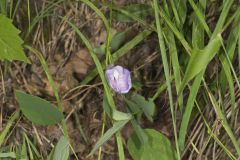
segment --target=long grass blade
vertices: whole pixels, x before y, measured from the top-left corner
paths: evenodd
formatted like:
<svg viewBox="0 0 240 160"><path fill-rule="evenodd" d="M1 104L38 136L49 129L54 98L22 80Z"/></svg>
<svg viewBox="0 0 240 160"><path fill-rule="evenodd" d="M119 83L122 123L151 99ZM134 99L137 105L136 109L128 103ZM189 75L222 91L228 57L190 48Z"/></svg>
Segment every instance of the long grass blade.
<svg viewBox="0 0 240 160"><path fill-rule="evenodd" d="M171 58L173 70L175 83L176 87L176 89L178 97L178 101L181 112L182 112L183 106L183 97L182 93L179 94L181 82L180 66L179 61L177 47L175 40L174 34L170 31L172 30L167 29L165 35L167 43L169 49L169 53ZM169 16L168 10L168 7L166 6L166 12Z"/></svg>
<svg viewBox="0 0 240 160"><path fill-rule="evenodd" d="M165 45L162 32L161 26L160 24L158 3L157 0L152 1L154 2L155 17L157 29L157 32L159 41L159 45L162 59L164 68L165 78L166 78L168 94L170 102L170 106L172 118L173 126L174 130L174 134L176 147L178 159L180 160L180 154L178 144L177 130L176 125L175 113L173 102L172 92L171 87L169 71L169 66L167 58Z"/></svg>
<svg viewBox="0 0 240 160"><path fill-rule="evenodd" d="M209 37L211 37L211 32L205 20L205 16L204 15L197 5L195 4L193 0L188 0L188 1L192 7L194 11L194 12L199 20L200 21L200 25L202 25L206 32Z"/></svg>

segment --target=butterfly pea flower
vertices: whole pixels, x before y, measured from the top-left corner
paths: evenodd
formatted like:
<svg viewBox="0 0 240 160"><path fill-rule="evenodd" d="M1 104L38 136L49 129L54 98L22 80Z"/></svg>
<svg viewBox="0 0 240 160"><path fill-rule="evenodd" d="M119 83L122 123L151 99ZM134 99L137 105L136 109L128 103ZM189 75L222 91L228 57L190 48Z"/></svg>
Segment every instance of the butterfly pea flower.
<svg viewBox="0 0 240 160"><path fill-rule="evenodd" d="M118 93L128 93L132 86L130 71L123 67L118 65L116 66L112 65L109 65L105 72L105 75L107 79L108 83L113 90Z"/></svg>

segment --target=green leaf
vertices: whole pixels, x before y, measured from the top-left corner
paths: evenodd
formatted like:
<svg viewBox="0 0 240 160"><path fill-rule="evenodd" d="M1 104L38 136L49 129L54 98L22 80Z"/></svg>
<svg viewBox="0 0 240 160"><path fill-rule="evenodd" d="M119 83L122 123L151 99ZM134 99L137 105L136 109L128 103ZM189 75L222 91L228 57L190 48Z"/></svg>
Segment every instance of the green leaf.
<svg viewBox="0 0 240 160"><path fill-rule="evenodd" d="M114 34L112 39L111 40L110 47L110 51L113 52L114 52L125 42L127 33L129 33L129 32L131 28L128 28L122 32L116 33L111 33ZM94 48L94 52L97 54L105 54L106 50L106 44L107 43L103 44L100 46L96 48Z"/></svg>
<svg viewBox="0 0 240 160"><path fill-rule="evenodd" d="M53 160L54 149L52 149L47 158L47 160Z"/></svg>
<svg viewBox="0 0 240 160"><path fill-rule="evenodd" d="M151 30L145 29L136 36L131 40L128 42L114 53L112 55L112 61L113 63L123 56L127 53L138 44L148 37L152 32ZM95 69L90 72L84 79L85 80L82 80L80 84L83 85L87 84L88 83L92 80L97 76L99 72L98 71L96 67ZM101 62L103 68L104 70L107 66L105 65L106 61Z"/></svg>
<svg viewBox="0 0 240 160"><path fill-rule="evenodd" d="M144 4L131 4L133 5L129 5L121 8L123 10L128 11L126 12L131 13L131 15L136 17L140 19L144 19L149 15L153 15L153 8L152 10L151 6ZM121 22L132 22L133 20L133 19L126 15L117 11L113 10L112 16L114 17L112 18Z"/></svg>
<svg viewBox="0 0 240 160"><path fill-rule="evenodd" d="M108 116L109 117L111 117L112 113L112 109L108 102L106 94L104 94L103 98L103 102L102 106L103 104L103 109L106 113Z"/></svg>
<svg viewBox="0 0 240 160"><path fill-rule="evenodd" d="M2 145L5 140L5 139L8 135L8 133L12 130L10 130L11 128L14 124L14 122L19 116L20 111L18 110L17 109L9 119L4 129L1 131L0 136L0 146Z"/></svg>
<svg viewBox="0 0 240 160"><path fill-rule="evenodd" d="M125 102L128 108L128 110L133 116L141 118L139 117L141 117L143 112L141 108L133 101L129 100L126 98L124 98L124 102Z"/></svg>
<svg viewBox="0 0 240 160"><path fill-rule="evenodd" d="M0 153L0 158L16 158L16 154L13 152L10 152L6 153Z"/></svg>
<svg viewBox="0 0 240 160"><path fill-rule="evenodd" d="M128 142L127 146L130 154L134 160L176 160L176 153L174 148L173 148L169 139L161 133L156 131L157 130L150 129L146 129L144 130L148 137L148 142L143 145L140 142L135 132L128 140Z"/></svg>
<svg viewBox="0 0 240 160"><path fill-rule="evenodd" d="M132 119L131 122L135 132L139 139L141 143L142 144L146 144L148 141L148 137L137 121L136 119Z"/></svg>
<svg viewBox="0 0 240 160"><path fill-rule="evenodd" d="M25 137L23 135L23 143L21 149L20 159L22 160L23 159L28 159L28 157L27 150Z"/></svg>
<svg viewBox="0 0 240 160"><path fill-rule="evenodd" d="M119 121L126 120L130 120L132 118L131 114L118 111L114 109L113 111L113 115L112 116L113 120Z"/></svg>
<svg viewBox="0 0 240 160"><path fill-rule="evenodd" d="M118 121L113 124L113 127L108 130L98 141L95 145L91 152L90 152L89 156L93 154L94 154L95 151L105 143L118 131L130 120L124 120L122 121Z"/></svg>
<svg viewBox="0 0 240 160"><path fill-rule="evenodd" d="M0 3L0 13L4 14L5 16L7 13L7 1L5 0L1 0Z"/></svg>
<svg viewBox="0 0 240 160"><path fill-rule="evenodd" d="M192 112L194 105L194 103L196 99L197 93L198 93L202 78L204 74L204 71L203 71L198 74L200 75L197 75L193 83L193 84L190 89L190 93L188 98L185 110L183 114L183 115L180 127L179 134L179 147L181 151L183 151L185 143L185 141L187 134L187 130Z"/></svg>
<svg viewBox="0 0 240 160"><path fill-rule="evenodd" d="M176 8L178 12L181 23L181 25L182 27L186 19L187 9L186 0L174 0L176 7Z"/></svg>
<svg viewBox="0 0 240 160"><path fill-rule="evenodd" d="M105 96L104 94L103 101L103 108L105 112L106 112L109 117L117 121L128 120L130 120L132 117L132 115L128 113L121 112L115 109L112 109L109 104L107 100L106 94Z"/></svg>
<svg viewBox="0 0 240 160"><path fill-rule="evenodd" d="M16 90L15 92L18 103L19 101L20 108L24 115L31 121L36 124L43 125L51 125L59 123L64 117L62 113L54 106L47 101L36 96L33 96L25 93L21 91Z"/></svg>
<svg viewBox="0 0 240 160"><path fill-rule="evenodd" d="M24 137L27 143L26 142L27 146L30 159L34 159L34 157L38 159L39 159L41 155L40 154L35 145L34 142L33 142L28 138L27 134L24 133ZM35 157L36 156L38 157Z"/></svg>
<svg viewBox="0 0 240 160"><path fill-rule="evenodd" d="M68 160L69 154L69 143L67 139L67 137L66 139L63 135L58 142L54 149L54 152L52 158L54 160Z"/></svg>
<svg viewBox="0 0 240 160"><path fill-rule="evenodd" d="M238 26L240 25L240 11L238 10L239 11L238 14L235 19L232 25L229 36L227 40L226 49L228 56L229 54L229 58L232 62L234 56L237 44L238 36L236 35L240 35L240 30ZM223 69L221 70L220 75L220 83L222 90L222 94L224 95L226 91L227 81L228 77L227 76L228 73L225 72L230 72L230 67L229 65L226 57L224 57L224 54L221 54L219 57L220 60L222 64ZM231 81L230 83L232 83Z"/></svg>
<svg viewBox="0 0 240 160"><path fill-rule="evenodd" d="M12 20L11 20L4 15L0 14L0 60L4 60L5 59L10 61L14 60L18 60L23 61L27 63L30 63L23 50L22 43L23 45L23 41L19 36L20 31L12 24Z"/></svg>
<svg viewBox="0 0 240 160"><path fill-rule="evenodd" d="M142 144L145 144L148 140L148 138L146 134L142 128L141 127L139 123L140 119L142 116L143 111L141 110L139 106L134 103L134 102L129 100L126 98L124 98L124 100L127 106L127 111L131 113L133 116L132 120L131 118L131 123L135 132L139 139Z"/></svg>
<svg viewBox="0 0 240 160"><path fill-rule="evenodd" d="M143 111L144 115L146 116L149 121L153 122L153 119L152 118L154 114L155 109L155 105L152 99L150 99L147 101L143 96L139 95L135 95L132 97L132 101L140 107Z"/></svg>
<svg viewBox="0 0 240 160"><path fill-rule="evenodd" d="M204 14L200 8L198 8L200 7L196 5L193 0L188 0L192 7L194 11L194 13L198 19L200 21L198 21L200 25L204 28L209 37L211 36L211 32L206 22Z"/></svg>
<svg viewBox="0 0 240 160"><path fill-rule="evenodd" d="M197 49L193 50L193 53L191 57L190 58L185 74L182 85L180 90L193 78L199 73L206 68L208 64L214 57L218 51L221 45L221 35L217 36L212 40L210 41L206 47L202 50Z"/></svg>

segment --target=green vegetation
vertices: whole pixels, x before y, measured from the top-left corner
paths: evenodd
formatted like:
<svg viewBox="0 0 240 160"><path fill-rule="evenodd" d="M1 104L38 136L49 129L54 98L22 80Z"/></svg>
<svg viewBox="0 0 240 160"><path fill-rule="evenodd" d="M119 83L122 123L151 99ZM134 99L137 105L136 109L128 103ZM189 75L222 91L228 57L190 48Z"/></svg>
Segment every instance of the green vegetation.
<svg viewBox="0 0 240 160"><path fill-rule="evenodd" d="M73 1L55 0L51 1L9 0L0 0L0 96L0 159L60 160L77 159L109 159L160 160L200 159L237 160L240 156L240 112L240 2L232 0L221 1L197 0L129 1L125 0L119 1L81 0Z"/></svg>

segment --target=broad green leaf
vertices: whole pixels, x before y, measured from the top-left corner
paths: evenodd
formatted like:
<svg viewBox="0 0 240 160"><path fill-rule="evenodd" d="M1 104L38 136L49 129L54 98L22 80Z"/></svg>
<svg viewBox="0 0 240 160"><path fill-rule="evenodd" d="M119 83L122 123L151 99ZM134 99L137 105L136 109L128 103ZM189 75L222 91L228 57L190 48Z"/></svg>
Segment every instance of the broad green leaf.
<svg viewBox="0 0 240 160"><path fill-rule="evenodd" d="M26 56L23 50L23 46L22 48L23 41L19 36L20 31L12 24L12 20L11 20L4 15L0 14L0 60L4 60L5 59L10 61L15 60L19 60L28 63L30 62Z"/></svg>
<svg viewBox="0 0 240 160"><path fill-rule="evenodd" d="M153 15L153 8L152 10L151 6L144 4L131 4L133 5L129 5L121 8L123 10L127 11L127 12L132 14L134 16L140 19L145 19L147 16L152 15ZM112 16L113 14L113 19L123 22L131 22L134 20L128 16L127 16L124 14L117 11L113 10Z"/></svg>
<svg viewBox="0 0 240 160"><path fill-rule="evenodd" d="M121 128L130 120L124 120L122 121L118 121L113 124L113 127L108 130L98 141L95 145L93 149L92 150L89 155L91 155L105 143L117 132L120 130L121 130Z"/></svg>
<svg viewBox="0 0 240 160"><path fill-rule="evenodd" d="M161 133L153 129L146 129L144 130L148 137L149 141L143 145L140 142L135 132L128 140L127 146L130 154L134 160L176 160L176 153L174 148L173 148L169 139Z"/></svg>
<svg viewBox="0 0 240 160"><path fill-rule="evenodd" d="M54 149L54 152L52 157L53 159L51 160L68 160L69 154L69 143L67 139L67 137L66 139L63 135L59 140L57 144Z"/></svg>
<svg viewBox="0 0 240 160"><path fill-rule="evenodd" d="M155 109L155 105L152 99L146 100L143 96L139 95L135 95L132 97L132 101L136 104L142 109L144 114L148 119L148 120L152 122L153 120L152 118L154 114Z"/></svg>
<svg viewBox="0 0 240 160"><path fill-rule="evenodd" d="M20 108L24 115L31 121L36 124L43 125L51 125L59 123L64 117L62 113L54 106L47 101L36 96L33 96L25 93L21 91L17 91L17 89L15 92L17 100L20 106Z"/></svg>
<svg viewBox="0 0 240 160"><path fill-rule="evenodd" d="M193 50L193 52L192 56L191 56L186 70L181 88L182 89L186 84L188 82L193 78L199 73L206 68L208 64L214 57L218 51L221 45L221 37L222 36L218 35L213 40L209 42L207 46L202 50L197 49Z"/></svg>

